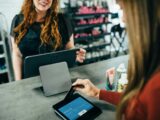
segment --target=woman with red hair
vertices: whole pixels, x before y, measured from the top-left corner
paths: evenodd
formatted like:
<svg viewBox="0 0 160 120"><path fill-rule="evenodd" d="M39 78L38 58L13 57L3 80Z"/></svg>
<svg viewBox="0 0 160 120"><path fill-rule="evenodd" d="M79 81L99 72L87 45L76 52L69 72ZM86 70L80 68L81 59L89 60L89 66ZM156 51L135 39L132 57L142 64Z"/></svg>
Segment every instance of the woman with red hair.
<svg viewBox="0 0 160 120"><path fill-rule="evenodd" d="M13 20L12 22L11 31L11 35L13 51L13 65L15 73L15 79L18 80L22 79L23 77L22 69L23 65L23 59L27 56L39 54L48 52L61 50L74 48L73 34L70 34L69 30L67 27L66 22L62 14L58 14L58 0L25 0L22 7L20 14L16 15ZM85 58L85 53L86 51L82 49L79 50L81 51L77 51L77 56L76 60L82 63Z"/></svg>

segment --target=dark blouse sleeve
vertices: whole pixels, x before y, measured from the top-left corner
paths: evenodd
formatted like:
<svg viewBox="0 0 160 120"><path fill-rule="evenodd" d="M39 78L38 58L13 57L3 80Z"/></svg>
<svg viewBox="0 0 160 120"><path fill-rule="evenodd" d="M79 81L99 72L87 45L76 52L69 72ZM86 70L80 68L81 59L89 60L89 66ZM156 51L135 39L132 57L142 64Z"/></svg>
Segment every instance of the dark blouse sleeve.
<svg viewBox="0 0 160 120"><path fill-rule="evenodd" d="M19 14L20 15L15 15L13 19L11 24L10 35L14 37L16 36L16 33L14 32L14 28L16 28L22 20L23 19L23 15Z"/></svg>
<svg viewBox="0 0 160 120"><path fill-rule="evenodd" d="M66 15L59 13L58 16L58 21L59 31L61 35L62 39L62 44L65 46L69 41L72 34L72 31L71 26L67 17L66 16Z"/></svg>
<svg viewBox="0 0 160 120"><path fill-rule="evenodd" d="M14 16L14 17L11 24L10 34L12 37L16 37L15 36L14 28L17 26L18 22L18 15Z"/></svg>

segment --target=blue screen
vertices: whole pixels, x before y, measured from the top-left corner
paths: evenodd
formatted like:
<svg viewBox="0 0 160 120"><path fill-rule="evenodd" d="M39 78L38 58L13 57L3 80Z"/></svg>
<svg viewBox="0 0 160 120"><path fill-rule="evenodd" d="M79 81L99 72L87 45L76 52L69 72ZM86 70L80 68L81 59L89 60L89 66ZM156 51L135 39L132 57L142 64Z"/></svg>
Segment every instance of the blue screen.
<svg viewBox="0 0 160 120"><path fill-rule="evenodd" d="M63 113L67 118L71 120L75 120L84 114L88 111L93 108L93 106L82 98L80 97L77 98L71 102L60 108L59 111Z"/></svg>

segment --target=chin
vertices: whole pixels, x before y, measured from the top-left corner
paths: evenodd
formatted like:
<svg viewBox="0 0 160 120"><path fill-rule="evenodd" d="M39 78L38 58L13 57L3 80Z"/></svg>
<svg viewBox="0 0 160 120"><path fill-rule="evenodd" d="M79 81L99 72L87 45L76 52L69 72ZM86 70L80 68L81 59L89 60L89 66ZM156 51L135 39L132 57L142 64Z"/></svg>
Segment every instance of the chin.
<svg viewBox="0 0 160 120"><path fill-rule="evenodd" d="M49 8L40 7L39 9L38 7L38 11L42 12L46 12Z"/></svg>

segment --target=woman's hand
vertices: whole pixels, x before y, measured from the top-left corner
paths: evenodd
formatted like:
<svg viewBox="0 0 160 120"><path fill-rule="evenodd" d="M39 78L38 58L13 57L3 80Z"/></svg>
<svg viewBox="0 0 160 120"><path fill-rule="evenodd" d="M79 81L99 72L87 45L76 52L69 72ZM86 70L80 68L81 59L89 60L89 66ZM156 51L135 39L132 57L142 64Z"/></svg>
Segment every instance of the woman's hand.
<svg viewBox="0 0 160 120"><path fill-rule="evenodd" d="M74 89L90 97L94 97L99 99L100 89L99 89L91 83L91 81L87 79L81 80L83 79L77 79L79 80L75 80L77 81L73 83L72 86L74 86Z"/></svg>
<svg viewBox="0 0 160 120"><path fill-rule="evenodd" d="M85 59L86 52L87 51L81 48L80 49L80 50L75 53L77 54L76 61L77 61L81 63L83 63Z"/></svg>

